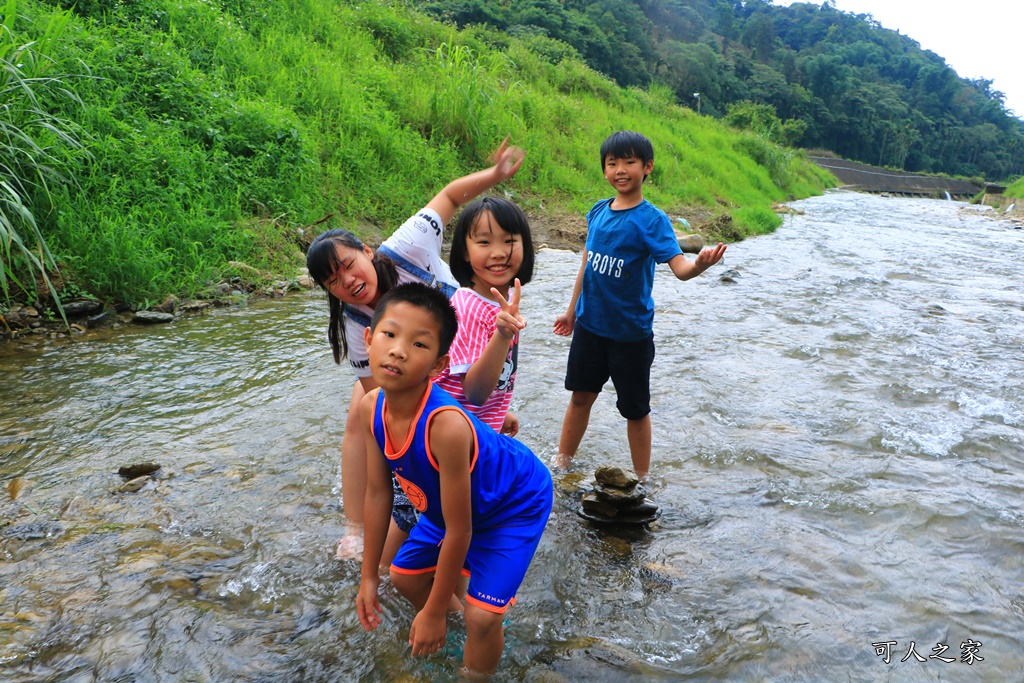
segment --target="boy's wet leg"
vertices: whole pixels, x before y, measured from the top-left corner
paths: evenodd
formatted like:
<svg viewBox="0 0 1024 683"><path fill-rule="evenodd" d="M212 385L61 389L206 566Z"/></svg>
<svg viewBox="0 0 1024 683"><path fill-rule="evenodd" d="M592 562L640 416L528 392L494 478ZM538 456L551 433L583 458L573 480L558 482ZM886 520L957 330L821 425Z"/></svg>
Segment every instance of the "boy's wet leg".
<svg viewBox="0 0 1024 683"><path fill-rule="evenodd" d="M573 391L564 417L555 466L563 468L569 466L577 451L588 426L592 407L599 394L594 392Z"/></svg>
<svg viewBox="0 0 1024 683"><path fill-rule="evenodd" d="M492 612L473 605L467 605L464 614L467 635L464 651L463 668L459 675L465 680L484 680L496 671L502 655L504 646L504 628L503 624L504 614Z"/></svg>
<svg viewBox="0 0 1024 683"><path fill-rule="evenodd" d="M652 435L650 413L642 418L635 420L627 420L627 432L631 458L634 470L637 476L641 481L645 481L649 472L652 446Z"/></svg>

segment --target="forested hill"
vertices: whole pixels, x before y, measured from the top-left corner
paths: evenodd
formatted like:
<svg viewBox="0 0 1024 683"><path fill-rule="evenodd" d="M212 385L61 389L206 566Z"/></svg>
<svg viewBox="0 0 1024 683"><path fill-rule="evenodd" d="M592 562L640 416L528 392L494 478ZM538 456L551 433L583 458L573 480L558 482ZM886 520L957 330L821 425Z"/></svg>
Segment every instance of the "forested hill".
<svg viewBox="0 0 1024 683"><path fill-rule="evenodd" d="M941 56L924 49L911 37L884 28L869 15L844 13L829 1L778 7L765 0L509 0L500 3L486 0L431 0L419 6L434 16L461 25L486 23L513 35L568 42L591 67L612 77L621 85L665 84L673 90L679 103L715 117L724 117L742 102L771 106L787 124L777 135L781 141L807 148L824 148L850 159L917 172L942 173L1002 180L1024 173L1024 122L1006 109L1002 93L992 89L992 80L960 78ZM555 57L558 44L552 41L550 50Z"/></svg>

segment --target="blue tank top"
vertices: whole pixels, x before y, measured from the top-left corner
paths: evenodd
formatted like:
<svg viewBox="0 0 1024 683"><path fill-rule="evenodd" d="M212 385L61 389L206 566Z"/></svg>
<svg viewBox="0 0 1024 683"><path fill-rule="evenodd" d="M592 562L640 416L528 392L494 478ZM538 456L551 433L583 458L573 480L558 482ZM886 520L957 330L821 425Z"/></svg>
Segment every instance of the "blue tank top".
<svg viewBox="0 0 1024 683"><path fill-rule="evenodd" d="M406 444L392 444L385 428L384 420L387 407L383 390L378 390L373 418L371 423L373 436L400 484L414 506L440 529L445 527L441 506L439 469L427 442L427 430L432 418L442 410L455 410L465 417L475 435L471 457L471 495L473 530L483 530L502 525L515 526L517 519L532 518L544 512L550 498L542 493L551 489L552 481L546 466L524 445L512 438L498 433L474 416L463 410L456 400L441 388L431 383L424 396Z"/></svg>

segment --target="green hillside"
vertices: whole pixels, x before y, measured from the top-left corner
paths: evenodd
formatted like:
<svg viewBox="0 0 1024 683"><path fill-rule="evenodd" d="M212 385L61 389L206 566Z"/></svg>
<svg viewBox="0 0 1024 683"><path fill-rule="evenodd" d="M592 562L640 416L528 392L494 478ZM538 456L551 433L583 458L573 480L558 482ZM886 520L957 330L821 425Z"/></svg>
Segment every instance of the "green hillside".
<svg viewBox="0 0 1024 683"><path fill-rule="evenodd" d="M302 261L297 235L342 225L373 241L390 232L449 180L480 167L505 135L528 151L526 166L504 190L533 214L581 214L596 200L611 193L599 170L598 145L614 129L642 130L655 144L656 168L645 194L669 213L695 208L732 217L733 238L770 231L779 223L772 203L819 193L831 179L796 153L753 133L742 133L677 105L669 87L622 88L582 63L567 45L535 33L514 38L485 27L457 31L400 3L330 0L173 0L80 0L72 11L31 0L8 0L0 33L6 140L0 151L0 230L5 231L3 296L10 302L47 295L44 281L33 286L44 264L59 263L61 276L50 278L63 297L82 294L145 305L169 293L195 296L217 279L233 275L231 262L242 262L266 272L291 274Z"/></svg>
<svg viewBox="0 0 1024 683"><path fill-rule="evenodd" d="M748 103L773 107L778 116L789 124L786 139L804 148L824 148L844 158L908 171L976 177L998 182L1024 174L1024 121L1006 108L1003 94L994 89L992 80L961 78L938 54L924 49L911 37L883 27L869 14L844 13L833 0L778 6L767 0L470 0L424 0L424 11L459 25L486 24L519 36L544 36L568 42L588 64L625 86L658 83L672 89L679 103L717 118L726 117L734 107Z"/></svg>

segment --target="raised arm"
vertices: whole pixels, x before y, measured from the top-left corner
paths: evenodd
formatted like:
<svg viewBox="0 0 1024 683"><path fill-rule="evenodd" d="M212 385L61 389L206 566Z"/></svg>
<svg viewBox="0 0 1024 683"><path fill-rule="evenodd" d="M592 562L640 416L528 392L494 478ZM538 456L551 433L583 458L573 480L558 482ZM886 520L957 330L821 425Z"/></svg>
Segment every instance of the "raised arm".
<svg viewBox="0 0 1024 683"><path fill-rule="evenodd" d="M668 263L675 276L680 280L688 280L700 274L721 260L726 250L726 245L719 243L714 247L706 247L701 250L694 261L690 261L680 254L672 258Z"/></svg>
<svg viewBox="0 0 1024 683"><path fill-rule="evenodd" d="M374 630L381 622L380 614L382 610L378 600L379 564L388 530L393 502L393 490L391 482L390 469L369 428L378 391L371 391L360 401L360 417L366 445L367 471L367 487L364 511L364 546L361 570L361 583L357 598L357 614L360 622L366 630Z"/></svg>
<svg viewBox="0 0 1024 683"><path fill-rule="evenodd" d="M571 336L573 332L575 323L575 310L577 302L582 290L582 283L587 263L587 251L585 247L582 251L582 261L575 282L570 302L566 312L557 317L554 326L554 333L563 336Z"/></svg>
<svg viewBox="0 0 1024 683"><path fill-rule="evenodd" d="M525 154L522 149L508 144L509 138L507 137L493 154L494 165L487 169L470 174L452 181L433 198L426 206L439 214L444 225L450 222L457 209L498 184L514 176L522 164Z"/></svg>
<svg viewBox="0 0 1024 683"><path fill-rule="evenodd" d="M448 604L456 588L469 548L472 535L472 517L470 471L471 450L474 440L470 424L461 413L453 410L442 410L431 419L427 437L431 451L436 456L440 479L440 489L445 532L430 593L423 607L415 617L410 630L410 641L414 655L432 653L444 644L446 631L445 616Z"/></svg>
<svg viewBox="0 0 1024 683"><path fill-rule="evenodd" d="M496 297L501 308L496 319L496 328L479 358L473 363L462 378L463 390L468 400L475 405L483 405L494 391L503 370L510 346L516 334L526 327L526 322L520 313L521 287L520 280L516 278L507 301L496 288L491 288L492 295Z"/></svg>

